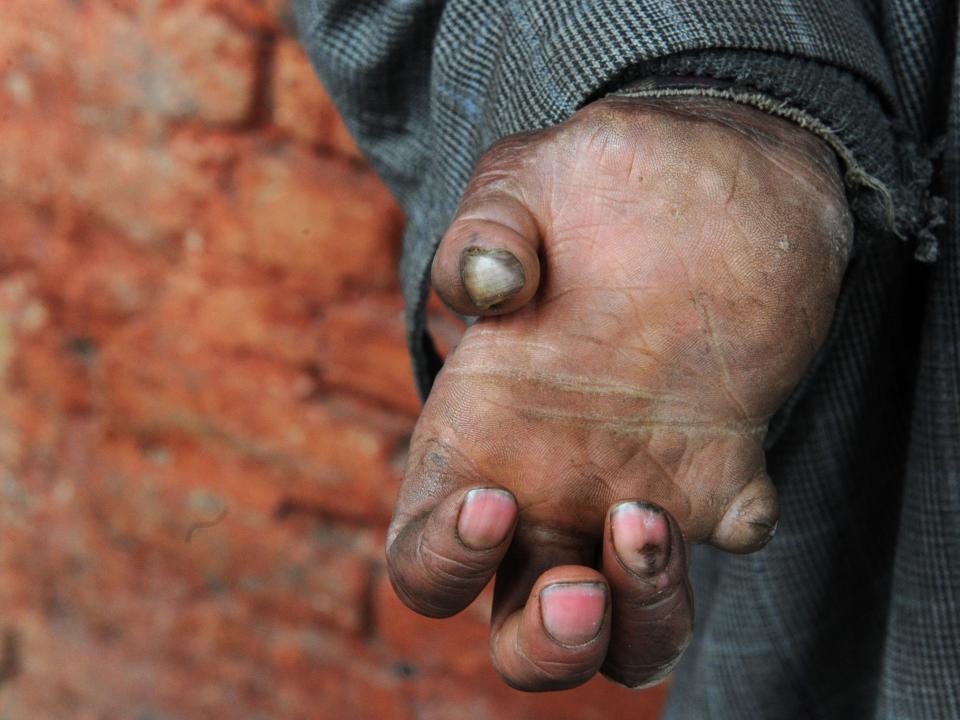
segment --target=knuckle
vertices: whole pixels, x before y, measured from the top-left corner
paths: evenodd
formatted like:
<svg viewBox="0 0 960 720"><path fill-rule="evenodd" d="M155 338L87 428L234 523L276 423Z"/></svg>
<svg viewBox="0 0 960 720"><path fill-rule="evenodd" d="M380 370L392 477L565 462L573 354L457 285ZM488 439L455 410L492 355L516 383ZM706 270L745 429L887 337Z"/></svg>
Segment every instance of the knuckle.
<svg viewBox="0 0 960 720"><path fill-rule="evenodd" d="M479 160L464 197L464 202L460 205L469 205L470 196L478 194L483 195L499 191L507 195L515 194L519 186L518 174L526 168L536 155L535 149L551 135L550 129L532 132L514 134L499 139L489 146Z"/></svg>

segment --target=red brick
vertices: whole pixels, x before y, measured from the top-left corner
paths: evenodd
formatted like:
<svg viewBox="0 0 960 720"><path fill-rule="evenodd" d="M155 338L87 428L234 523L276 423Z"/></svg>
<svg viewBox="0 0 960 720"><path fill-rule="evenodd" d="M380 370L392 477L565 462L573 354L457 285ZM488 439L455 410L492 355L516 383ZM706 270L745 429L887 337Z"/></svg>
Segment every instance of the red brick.
<svg viewBox="0 0 960 720"><path fill-rule="evenodd" d="M375 720L413 720L404 685L390 673L382 658L355 643L344 642L335 635L311 629L294 631L255 621L253 616L226 603L209 600L184 605L174 613L168 604L142 599L138 605L113 608L119 625L107 635L93 631L68 604L62 606L65 616L56 632L50 632L44 617L23 612L14 617L18 651L26 666L57 668L56 674L22 673L5 685L4 707L16 718L85 718L172 717L201 720L213 717L265 717L295 720L338 720L344 717Z"/></svg>
<svg viewBox="0 0 960 720"><path fill-rule="evenodd" d="M36 95L43 99L52 79L61 93L77 95L76 119L108 129L124 127L142 113L171 120L188 119L219 124L237 124L251 117L257 84L259 41L256 34L231 23L225 15L194 1L162 9L141 4L91 3L79 6L65 1L28 2L12 0L5 8L6 33L0 33L0 56L11 57L21 86L36 87Z"/></svg>
<svg viewBox="0 0 960 720"><path fill-rule="evenodd" d="M82 14L83 30L75 51L81 55L74 64L84 99L103 108L107 103L115 110L134 110L172 119L189 119L218 124L237 124L251 116L256 88L258 44L254 35L229 23L225 18L193 3L185 3L159 12L140 6L134 14L118 13L106 4L89 5Z"/></svg>
<svg viewBox="0 0 960 720"><path fill-rule="evenodd" d="M374 586L374 630L386 643L390 649L419 672L451 672L468 678L489 676L491 667L487 645L492 588L488 587L466 610L451 618L440 620L428 619L416 614L405 606L396 595L384 572L377 576Z"/></svg>
<svg viewBox="0 0 960 720"><path fill-rule="evenodd" d="M313 70L302 47L296 41L284 39L277 43L273 65L272 87L273 117L275 123L299 141L312 145L318 145L329 138L331 123L336 112L332 102Z"/></svg>
<svg viewBox="0 0 960 720"><path fill-rule="evenodd" d="M196 153L193 141L187 138L156 147L147 146L135 139L120 139L101 135L92 141L82 165L74 169L71 196L76 204L94 211L104 221L140 242L153 243L186 231L202 206L206 197L216 191L218 180L216 170L206 166Z"/></svg>
<svg viewBox="0 0 960 720"><path fill-rule="evenodd" d="M89 717L128 717L131 712L152 708L185 717L231 716L239 706L252 716L261 711L270 717L335 718L341 710L357 717L405 718L405 691L391 671L391 660L339 635L317 631L317 621L355 633L361 626L368 557L373 547L366 535L307 516L263 517L232 504L226 517L211 527L196 528L188 543L183 529L209 517L220 501L200 485L166 481L177 474L186 480L189 467L177 467L179 448L164 453L156 446L142 454L132 443L109 444L92 453L59 448L65 471L52 494L29 480L25 489L31 496L20 525L5 524L0 579L0 601L5 609L2 630L14 628L18 656L38 670L13 679L5 697L23 712L18 717L53 718L89 713Z"/></svg>
<svg viewBox="0 0 960 720"><path fill-rule="evenodd" d="M0 26L0 95L3 99L3 116L14 109L19 110L45 104L60 92L72 99L73 84L70 72L76 61L72 54L72 44L78 35L78 16L66 0L7 0L4 4L4 21Z"/></svg>
<svg viewBox="0 0 960 720"><path fill-rule="evenodd" d="M309 307L298 297L289 293L280 294L268 284L255 284L251 281L246 283L203 285L202 294L172 293L165 313L168 319L190 324L192 333L220 351L265 356L305 366L316 358L322 335L319 321L313 317ZM304 394L314 391L313 380L305 374L301 379L305 385Z"/></svg>
<svg viewBox="0 0 960 720"><path fill-rule="evenodd" d="M122 441L99 445L90 479L76 491L84 496L84 505L96 520L97 532L139 554L149 553L156 571L175 576L199 593L213 591L247 605L259 617L290 625L325 623L356 633L365 627L369 569L373 556L379 557L379 548L369 532L352 529L308 514L281 512L286 498L276 497L265 507L255 492L243 492L235 478L222 478L208 472L194 476L196 470L229 471L230 463L214 463L187 443L159 439L146 448ZM126 591L133 592L145 581L140 576ZM247 484L257 476L245 474Z"/></svg>
<svg viewBox="0 0 960 720"><path fill-rule="evenodd" d="M220 16L199 11L188 3L161 14L155 23L149 21L145 27L147 38L154 40L158 58L156 66L160 68L156 77L148 77L144 97L155 100L164 114L176 117L188 117L210 123L236 123L245 120L251 112L256 79L257 46L253 37L228 23Z"/></svg>
<svg viewBox="0 0 960 720"><path fill-rule="evenodd" d="M163 286L163 279L169 267L162 257L153 253L145 253L115 233L88 228L83 234L83 241L70 243L60 250L58 262L48 256L47 261L41 265L43 289L48 297L55 296L60 307L57 319L74 334L85 336L104 335L125 321L135 317L149 309L155 301Z"/></svg>
<svg viewBox="0 0 960 720"><path fill-rule="evenodd" d="M379 181L368 172L358 171L342 163L295 150L265 148L259 155L242 160L234 178L236 189L226 201L212 206L203 227L213 249L285 275L298 289L323 302L335 299L359 288L378 289L395 287L397 257L401 222L399 212Z"/></svg>
<svg viewBox="0 0 960 720"><path fill-rule="evenodd" d="M88 129L69 127L62 118L45 123L39 114L26 114L4 123L4 132L0 134L0 194L40 207L55 208L57 213L97 219L142 244L155 244L187 231L209 195L215 192L220 181L218 166L197 149L195 140L187 136L173 138L171 142L156 146L146 145L142 139L94 133Z"/></svg>
<svg viewBox="0 0 960 720"><path fill-rule="evenodd" d="M430 672L413 685L414 695L413 708L417 718L424 720L533 720L609 720L613 718L629 718L633 720L653 720L659 716L665 696L665 689L661 687L640 691L632 691L613 684L599 676L579 688L558 693L523 693L507 687L491 670L486 677L466 680L452 678L444 673Z"/></svg>
<svg viewBox="0 0 960 720"><path fill-rule="evenodd" d="M187 336L179 343L180 326L144 329L145 333L128 334L104 349L104 371L111 380L104 393L111 422L118 429L144 434L172 432L187 435L212 446L228 447L237 455L260 465L282 494L345 516L385 518L389 513L399 477L392 458L409 431L409 421L402 421L347 400L305 398L301 372L257 358L217 356L206 351L198 339Z"/></svg>
<svg viewBox="0 0 960 720"><path fill-rule="evenodd" d="M272 84L274 120L278 127L289 133L297 140L312 146L319 147L356 160L362 160L362 155L330 98L314 71L301 45L293 40L285 40L278 43L274 60Z"/></svg>
<svg viewBox="0 0 960 720"><path fill-rule="evenodd" d="M270 32L277 32L287 35L296 35L296 29L290 0L188 0L194 6L227 17L233 22L248 29ZM128 3L133 0L123 0Z"/></svg>
<svg viewBox="0 0 960 720"><path fill-rule="evenodd" d="M342 118L338 113L331 124L330 139L328 147L340 154L356 161L364 161L364 157L357 144Z"/></svg>
<svg viewBox="0 0 960 720"><path fill-rule="evenodd" d="M419 415L421 404L414 387L412 368L406 347L402 303L396 295L365 298L359 302L330 306L324 312L321 323L321 342L316 348L320 380L324 386L347 390L384 402L413 416Z"/></svg>
<svg viewBox="0 0 960 720"><path fill-rule="evenodd" d="M0 199L45 206L69 194L71 176L67 168L76 166L83 161L83 150L71 141L78 139L54 123L48 124L42 121L41 113L11 113L4 118L0 138Z"/></svg>

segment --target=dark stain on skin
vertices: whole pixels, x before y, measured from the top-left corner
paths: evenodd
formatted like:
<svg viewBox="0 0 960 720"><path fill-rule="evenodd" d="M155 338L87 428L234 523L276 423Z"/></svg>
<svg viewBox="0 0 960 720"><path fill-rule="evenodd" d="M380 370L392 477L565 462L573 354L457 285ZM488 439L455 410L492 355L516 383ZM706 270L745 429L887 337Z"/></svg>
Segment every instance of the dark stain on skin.
<svg viewBox="0 0 960 720"><path fill-rule="evenodd" d="M437 439L425 440L423 450L410 460L405 473L408 478L415 478L420 487L418 494L424 497L443 497L453 488L465 482L476 484L484 482L483 476L479 473L471 460L460 450L448 441Z"/></svg>
<svg viewBox="0 0 960 720"><path fill-rule="evenodd" d="M428 461L434 464L438 468L444 468L447 464L447 460L445 456L435 451L429 453L427 457Z"/></svg>

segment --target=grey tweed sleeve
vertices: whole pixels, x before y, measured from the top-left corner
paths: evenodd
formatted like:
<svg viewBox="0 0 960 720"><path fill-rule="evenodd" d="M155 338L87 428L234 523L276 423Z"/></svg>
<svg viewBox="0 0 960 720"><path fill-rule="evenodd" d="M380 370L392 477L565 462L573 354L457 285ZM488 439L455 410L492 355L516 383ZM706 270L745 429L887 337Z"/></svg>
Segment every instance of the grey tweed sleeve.
<svg viewBox="0 0 960 720"><path fill-rule="evenodd" d="M893 74L877 34L869 0L372 0L294 0L301 37L315 65L366 154L407 211L408 226L401 272L407 304L409 337L422 393L428 390L438 363L424 331L423 315L430 261L474 166L484 149L501 137L562 122L589 101L648 76L702 76L727 81L723 89L712 91L797 121L828 140L844 163L851 202L862 223L906 237L923 237L929 166L911 159L922 156L898 127L900 111ZM934 253L920 244L919 255Z"/></svg>

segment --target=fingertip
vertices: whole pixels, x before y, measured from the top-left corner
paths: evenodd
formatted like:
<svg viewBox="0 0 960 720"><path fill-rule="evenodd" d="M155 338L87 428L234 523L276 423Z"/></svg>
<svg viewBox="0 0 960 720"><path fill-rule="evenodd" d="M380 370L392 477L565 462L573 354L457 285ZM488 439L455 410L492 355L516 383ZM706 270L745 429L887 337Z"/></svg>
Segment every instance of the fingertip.
<svg viewBox="0 0 960 720"><path fill-rule="evenodd" d="M465 315L488 316L507 314L527 304L537 292L540 280L540 263L537 253L539 240L531 220L513 222L508 224L503 221L472 217L457 219L441 242L432 264L432 284L437 293L452 309Z"/></svg>
<svg viewBox="0 0 960 720"><path fill-rule="evenodd" d="M610 529L611 541L618 559L632 573L649 578L654 577L665 569L671 550L671 532L669 520L662 509L650 503L637 501L628 501L617 504L610 510Z"/></svg>
<svg viewBox="0 0 960 720"><path fill-rule="evenodd" d="M537 579L524 606L515 610L491 628L491 654L494 666L509 685L519 690L536 691L568 689L584 683L596 674L603 662L610 639L611 604L609 587L604 577L598 571L582 566L559 566L546 571Z"/></svg>
<svg viewBox="0 0 960 720"><path fill-rule="evenodd" d="M629 688L647 687L663 680L675 666L690 640L693 626L693 600L686 572L686 542L679 527L666 510L644 501L625 501L614 506L608 514L602 570L609 580L613 607L611 638L602 673L610 679Z"/></svg>
<svg viewBox="0 0 960 720"><path fill-rule="evenodd" d="M682 587L686 581L686 541L677 523L665 509L645 501L629 500L615 504L608 513L604 532L603 571L610 583L615 605L619 598L633 607L640 607Z"/></svg>
<svg viewBox="0 0 960 720"><path fill-rule="evenodd" d="M472 602L495 573L508 549L517 518L517 503L509 492L496 488L473 488L451 494L426 513L409 519L387 546L387 565L389 577L398 597L415 612L430 617L448 617L459 612Z"/></svg>
<svg viewBox="0 0 960 720"><path fill-rule="evenodd" d="M775 488L767 473L762 473L744 487L733 500L718 524L711 538L711 544L729 552L743 554L754 552L766 546L772 539L777 529L779 518L779 499Z"/></svg>

